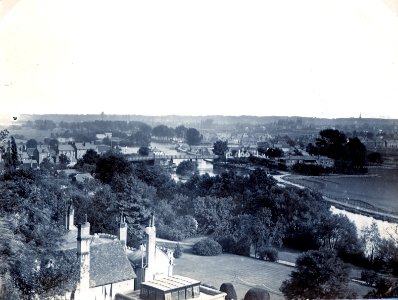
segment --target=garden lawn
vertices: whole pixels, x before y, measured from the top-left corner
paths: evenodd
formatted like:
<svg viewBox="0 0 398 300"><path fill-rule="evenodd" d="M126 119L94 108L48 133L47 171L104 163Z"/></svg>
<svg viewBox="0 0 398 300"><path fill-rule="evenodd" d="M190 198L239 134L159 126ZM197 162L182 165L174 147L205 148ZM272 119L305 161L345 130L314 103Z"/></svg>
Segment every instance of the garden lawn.
<svg viewBox="0 0 398 300"><path fill-rule="evenodd" d="M251 287L256 286L266 288L270 293L271 299L284 299L279 289L282 281L288 279L289 275L294 268L278 264L259 260L253 258L229 254L224 254L217 256L211 256L207 257L194 255L190 253L189 247L183 246L184 251L182 257L175 260L174 274L185 276L199 280L204 284L220 288L221 284L225 282L231 282L235 288L239 299L243 299L244 295Z"/></svg>
<svg viewBox="0 0 398 300"><path fill-rule="evenodd" d="M205 285L212 286L219 289L222 283L229 282L234 285L239 300L243 299L246 292L252 287L258 287L266 289L270 292L271 300L280 299L285 299L279 289L283 281L289 279L289 276L294 267L284 265L260 260L249 257L241 256L230 254L224 254L217 256L200 256L191 254L191 246L187 245L181 245L183 250L182 256L174 261L175 265L173 274L180 275L200 280ZM355 292L360 296L365 295L371 288L352 282L349 285L351 291ZM287 256L285 259L295 257L298 253L292 253L292 257Z"/></svg>

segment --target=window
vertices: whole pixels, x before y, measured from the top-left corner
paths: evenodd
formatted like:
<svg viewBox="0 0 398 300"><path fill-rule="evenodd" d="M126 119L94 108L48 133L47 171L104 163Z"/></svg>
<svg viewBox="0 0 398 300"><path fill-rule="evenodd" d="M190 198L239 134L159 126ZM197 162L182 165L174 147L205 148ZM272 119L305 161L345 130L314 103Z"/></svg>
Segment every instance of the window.
<svg viewBox="0 0 398 300"><path fill-rule="evenodd" d="M199 297L200 293L199 285L195 286L193 288L193 296L194 298Z"/></svg>
<svg viewBox="0 0 398 300"><path fill-rule="evenodd" d="M173 300L178 300L178 291L174 291L170 294L172 295L171 298Z"/></svg>
<svg viewBox="0 0 398 300"><path fill-rule="evenodd" d="M187 287L186 292L186 299L194 298L193 297L193 288L191 287Z"/></svg>
<svg viewBox="0 0 398 300"><path fill-rule="evenodd" d="M182 289L178 291L179 299L180 300L185 300L186 299L185 294L185 289Z"/></svg>

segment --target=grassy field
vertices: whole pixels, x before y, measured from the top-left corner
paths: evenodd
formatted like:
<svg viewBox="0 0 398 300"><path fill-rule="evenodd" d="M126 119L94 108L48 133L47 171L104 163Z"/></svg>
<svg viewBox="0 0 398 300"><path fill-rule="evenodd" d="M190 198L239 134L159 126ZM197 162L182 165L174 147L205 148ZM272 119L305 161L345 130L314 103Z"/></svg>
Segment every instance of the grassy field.
<svg viewBox="0 0 398 300"><path fill-rule="evenodd" d="M49 138L51 137L51 133L55 133L57 131L53 130L39 130L32 128L22 127L20 128L13 128L9 129L9 135L23 135L27 140L30 139L35 139L39 142L44 140L44 138Z"/></svg>
<svg viewBox="0 0 398 300"><path fill-rule="evenodd" d="M370 169L368 175L362 176L334 176L336 175L315 177L309 176L289 176L285 179L302 185L308 187L313 190L318 191L331 198L339 199L348 197L351 199L361 200L385 210L398 212L398 170L386 169Z"/></svg>
<svg viewBox="0 0 398 300"><path fill-rule="evenodd" d="M191 254L191 246L187 245L183 245L183 254L181 258L175 260L174 274L190 277L201 281L202 283L219 288L223 282L231 282L235 287L239 300L243 298L246 292L252 287L260 287L268 290L272 300L281 299L285 299L279 290L283 281L289 278L290 273L295 268L275 263L269 262L247 257L229 254L223 254L218 256L204 257ZM369 288L350 282L350 289L362 297L369 289ZM292 253L292 258L296 257L298 253ZM284 259L290 256L284 255ZM357 276L357 272L353 275Z"/></svg>

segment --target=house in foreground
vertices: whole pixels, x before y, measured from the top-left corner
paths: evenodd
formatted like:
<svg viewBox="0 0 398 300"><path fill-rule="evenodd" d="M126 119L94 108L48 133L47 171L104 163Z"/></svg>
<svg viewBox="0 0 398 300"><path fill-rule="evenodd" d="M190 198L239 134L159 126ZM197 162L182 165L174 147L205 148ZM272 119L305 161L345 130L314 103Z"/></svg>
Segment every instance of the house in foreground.
<svg viewBox="0 0 398 300"><path fill-rule="evenodd" d="M146 245L139 250L127 248L127 233L128 227L123 216L120 218L117 236L103 233L90 235L90 223L86 221L77 227L74 224L74 209L70 205L65 221L68 232L65 236L61 252L66 256L77 258L77 278L70 277L69 289L61 298L67 300L115 300L129 300L133 299L154 300L182 300L196 298L210 300L224 299L226 294L216 290L201 286L199 281L181 276L173 275L173 254L171 250L166 251L156 246L156 229L153 216L145 230L147 237Z"/></svg>

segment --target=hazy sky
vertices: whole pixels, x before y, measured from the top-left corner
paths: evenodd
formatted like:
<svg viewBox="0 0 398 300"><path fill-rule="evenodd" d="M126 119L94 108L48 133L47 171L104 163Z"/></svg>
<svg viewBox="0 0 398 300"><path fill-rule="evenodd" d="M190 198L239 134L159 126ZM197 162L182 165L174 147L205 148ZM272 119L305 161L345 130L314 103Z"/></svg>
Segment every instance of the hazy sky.
<svg viewBox="0 0 398 300"><path fill-rule="evenodd" d="M397 4L396 0L265 1L220 1L216 0L182 1L24 0L0 0L0 95L1 113L16 115L23 113L88 113L161 115L166 114L215 115L295 115L321 117L367 117L398 118L397 102L398 98L398 23Z"/></svg>

